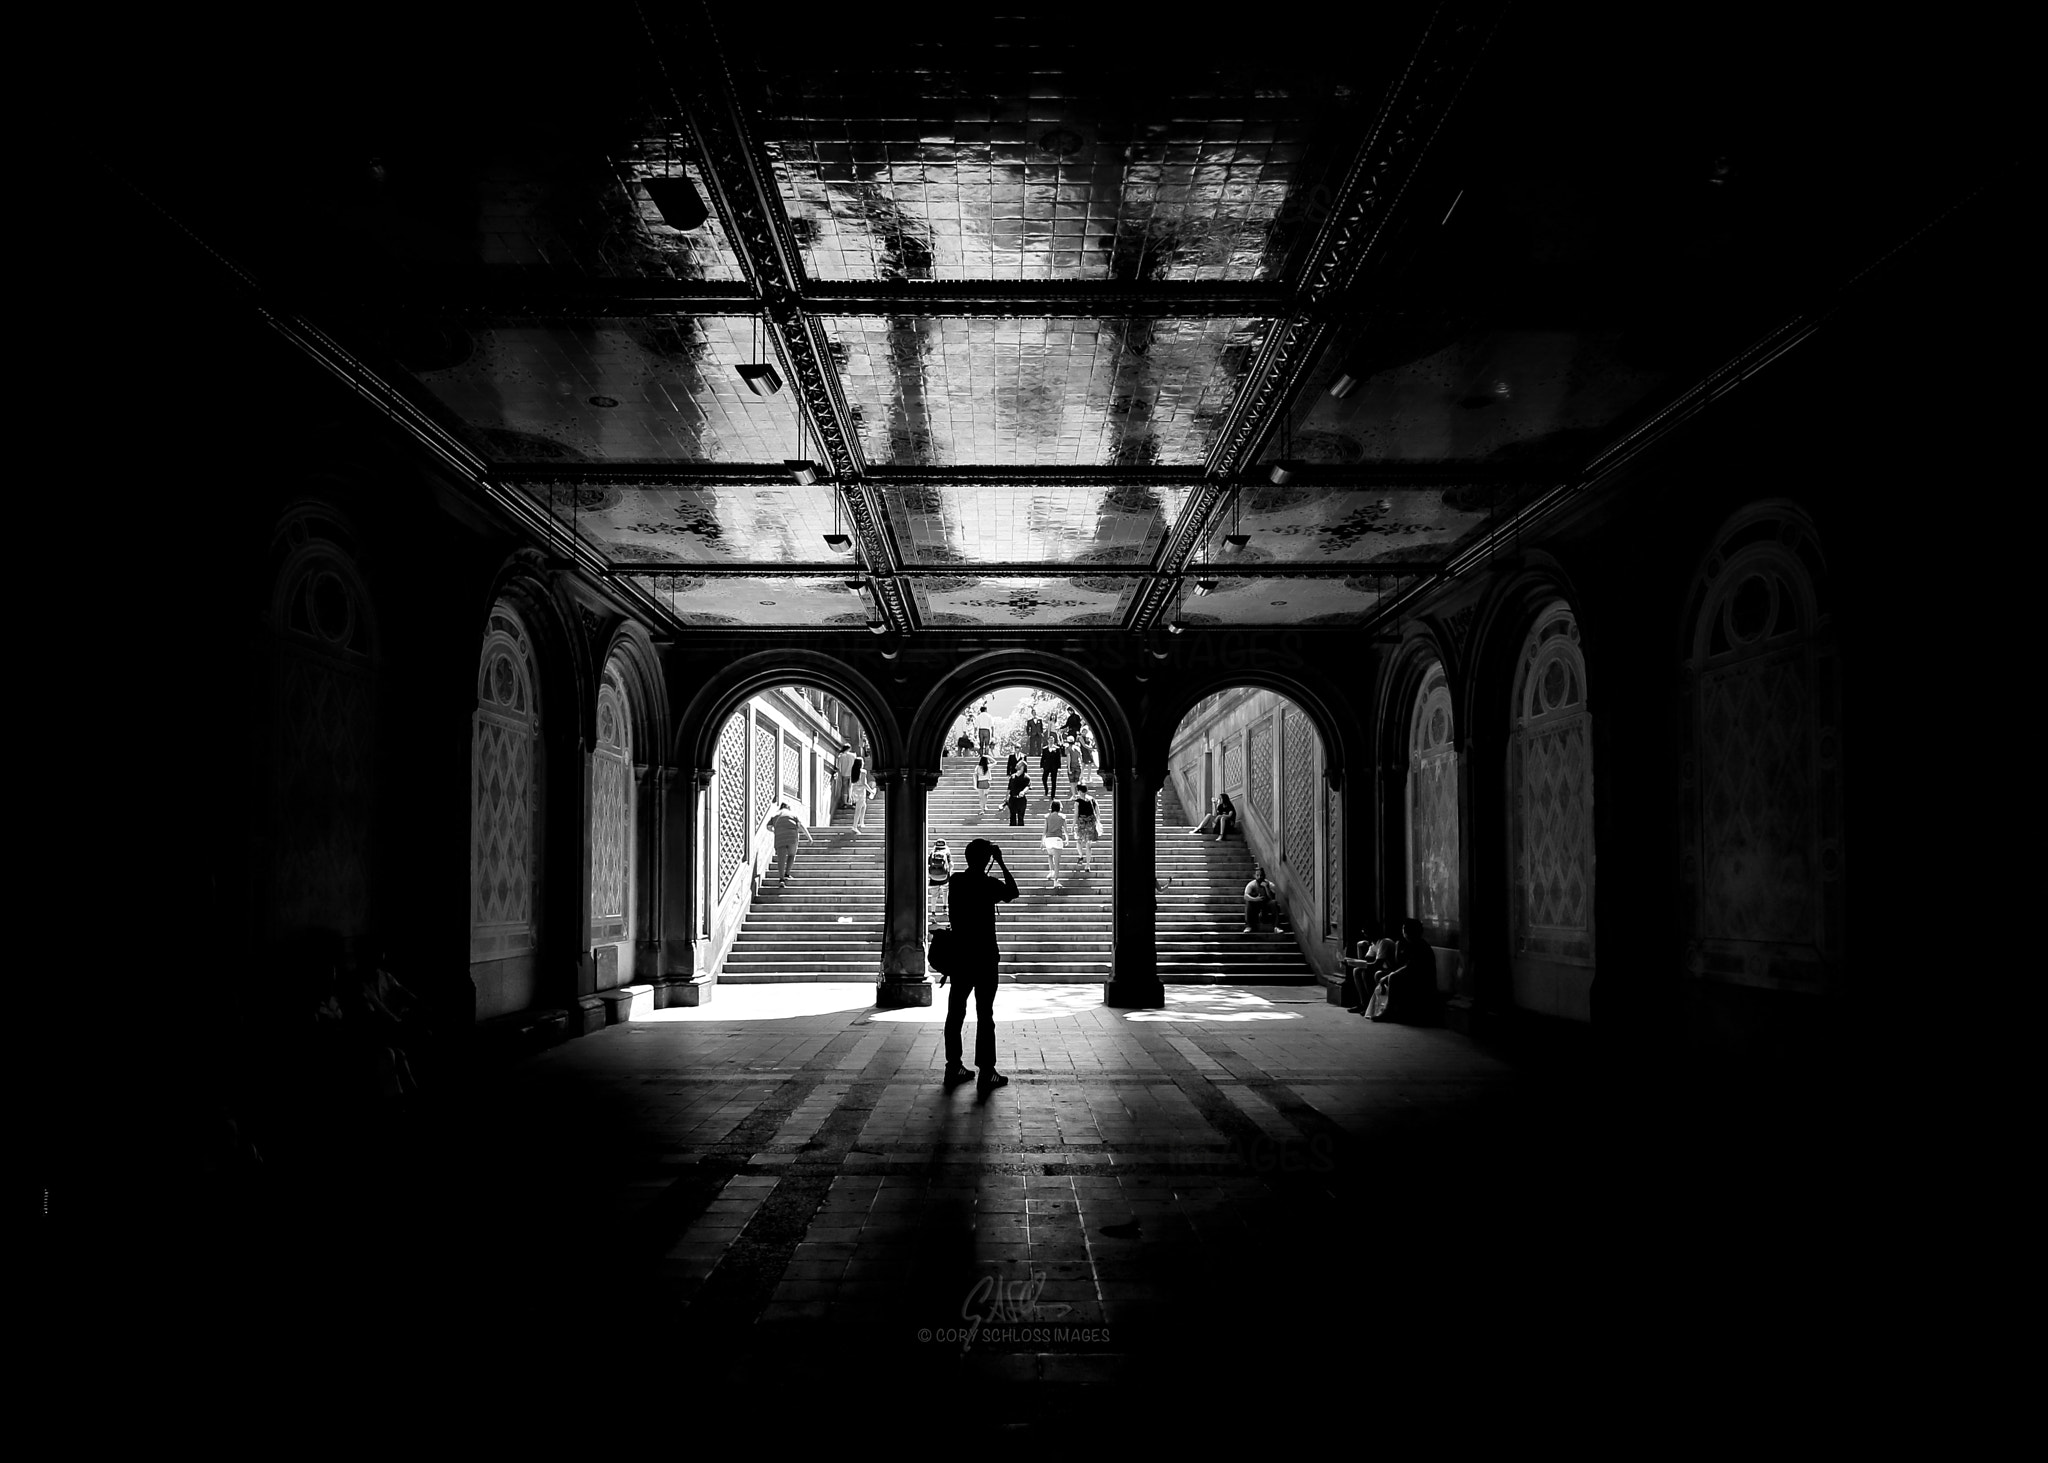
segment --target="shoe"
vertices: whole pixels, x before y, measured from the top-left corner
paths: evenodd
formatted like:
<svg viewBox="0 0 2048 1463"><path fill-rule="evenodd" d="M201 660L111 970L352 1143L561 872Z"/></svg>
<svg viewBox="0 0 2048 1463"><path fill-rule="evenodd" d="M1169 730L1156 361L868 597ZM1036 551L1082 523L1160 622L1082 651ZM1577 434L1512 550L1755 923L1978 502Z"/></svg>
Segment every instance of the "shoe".
<svg viewBox="0 0 2048 1463"><path fill-rule="evenodd" d="M949 1089L974 1078L974 1072L963 1065L953 1065L947 1067L942 1078L942 1085Z"/></svg>
<svg viewBox="0 0 2048 1463"><path fill-rule="evenodd" d="M981 1073L978 1079L978 1086L983 1092L1007 1085L1008 1080L1006 1076L992 1070Z"/></svg>
<svg viewBox="0 0 2048 1463"><path fill-rule="evenodd" d="M1255 932L1248 926L1241 930L1241 934L1245 935L1249 935Z"/></svg>

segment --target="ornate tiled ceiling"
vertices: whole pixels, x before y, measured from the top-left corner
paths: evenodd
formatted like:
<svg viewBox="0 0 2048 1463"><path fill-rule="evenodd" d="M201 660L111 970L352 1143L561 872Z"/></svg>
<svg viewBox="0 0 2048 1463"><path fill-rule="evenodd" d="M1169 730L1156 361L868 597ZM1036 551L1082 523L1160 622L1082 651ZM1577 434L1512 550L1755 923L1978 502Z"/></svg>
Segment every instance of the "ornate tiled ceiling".
<svg viewBox="0 0 2048 1463"><path fill-rule="evenodd" d="M1138 102L1131 97L1130 78L1091 78L1048 68L1006 79L963 69L809 71L777 78L767 151L808 275L822 281L879 281L896 279L1246 281L1272 278L1302 225L1288 201L1317 180L1308 148L1326 89L1303 76L1176 78Z"/></svg>
<svg viewBox="0 0 2048 1463"><path fill-rule="evenodd" d="M681 4L578 14L542 46L468 25L443 49L421 32L317 88L279 82L258 107L228 90L217 99L234 126L212 140L161 108L162 145L120 151L151 202L259 288L267 309L304 308L295 336L363 390L537 538L601 562L686 625L1053 629L1082 625L1355 625L1568 485L1719 367L1913 233L1885 189L1811 186L1843 153L1822 113L1783 150L1725 126L1726 62L1741 55L1675 13L1630 32L1642 64L1618 72L1599 59L1612 39L1593 19L1472 0L1359 12L1341 40L1249 12L1228 29L1164 25L1148 13L1110 10L1066 25L918 5L879 25L808 26L785 10ZM771 365L782 389L749 391L741 365ZM1218 554L1227 515L1247 546ZM1809 53L1833 55L1834 31L1820 27Z"/></svg>
<svg viewBox="0 0 2048 1463"><path fill-rule="evenodd" d="M677 314L650 318L594 319L548 325L511 323L474 329L467 358L445 369L417 371L420 382L468 428L486 456L513 461L773 462L797 456L798 423L790 397L757 397L744 386L733 367L754 360L755 321L745 316Z"/></svg>
<svg viewBox="0 0 2048 1463"><path fill-rule="evenodd" d="M1045 562L1142 567L1151 565L1192 494L1187 488L1132 486L1112 489L1093 485L1049 485L1036 488L948 486L900 488L885 497L892 530L907 564L923 567L980 562Z"/></svg>
<svg viewBox="0 0 2048 1463"><path fill-rule="evenodd" d="M1018 465L1022 466L1199 465L1214 443L1269 324L1257 319L838 318L825 321L866 458L876 465Z"/></svg>
<svg viewBox="0 0 2048 1463"><path fill-rule="evenodd" d="M927 575L912 580L921 623L935 628L1112 626L1122 623L1138 581L1128 576L991 577Z"/></svg>
<svg viewBox="0 0 2048 1463"><path fill-rule="evenodd" d="M818 564L834 557L823 537L836 531L832 486L812 486L682 488L638 485L579 486L573 483L529 483L521 489L615 563L738 566L760 564Z"/></svg>

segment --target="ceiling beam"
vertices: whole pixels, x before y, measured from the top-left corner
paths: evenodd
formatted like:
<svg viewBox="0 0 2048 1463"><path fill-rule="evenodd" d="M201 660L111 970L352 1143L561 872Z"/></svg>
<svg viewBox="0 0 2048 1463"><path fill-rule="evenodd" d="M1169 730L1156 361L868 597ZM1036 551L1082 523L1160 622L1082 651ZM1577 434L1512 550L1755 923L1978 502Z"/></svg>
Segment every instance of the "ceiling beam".
<svg viewBox="0 0 2048 1463"><path fill-rule="evenodd" d="M1159 576L1140 593L1127 624L1140 632L1157 623L1177 591L1179 574L1224 495L1254 461L1276 421L1285 411L1333 331L1329 306L1346 295L1372 261L1423 158L1479 60L1505 6L1502 0L1443 0L1352 161L1301 262L1293 310L1270 330L1204 465L1208 480L1168 542Z"/></svg>
<svg viewBox="0 0 2048 1463"><path fill-rule="evenodd" d="M1217 564L1188 569L1186 577L1225 579L1315 579L1394 578L1442 573L1443 561L1424 562ZM768 577L848 580L865 576L853 563L646 563L612 562L607 572L618 577ZM1145 578L1155 572L1150 566L1114 566L1034 561L905 566L900 576L905 579L961 577L1021 577L1040 578L1095 577Z"/></svg>
<svg viewBox="0 0 2048 1463"><path fill-rule="evenodd" d="M1284 286L1198 282L1185 284L1045 281L1007 282L923 281L888 284L806 282L802 290L802 307L821 314L1051 317L1263 317L1285 312L1291 303Z"/></svg>

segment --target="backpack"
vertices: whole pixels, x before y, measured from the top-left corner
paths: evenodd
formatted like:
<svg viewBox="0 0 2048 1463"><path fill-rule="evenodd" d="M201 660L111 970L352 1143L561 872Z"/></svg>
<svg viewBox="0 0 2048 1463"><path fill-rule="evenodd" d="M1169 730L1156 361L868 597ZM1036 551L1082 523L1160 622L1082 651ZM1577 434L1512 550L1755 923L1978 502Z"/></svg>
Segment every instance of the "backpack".
<svg viewBox="0 0 2048 1463"><path fill-rule="evenodd" d="M1388 1019L1388 1012L1392 1001L1391 975L1384 975L1379 978L1367 1003L1365 1013L1368 1019L1376 1022Z"/></svg>

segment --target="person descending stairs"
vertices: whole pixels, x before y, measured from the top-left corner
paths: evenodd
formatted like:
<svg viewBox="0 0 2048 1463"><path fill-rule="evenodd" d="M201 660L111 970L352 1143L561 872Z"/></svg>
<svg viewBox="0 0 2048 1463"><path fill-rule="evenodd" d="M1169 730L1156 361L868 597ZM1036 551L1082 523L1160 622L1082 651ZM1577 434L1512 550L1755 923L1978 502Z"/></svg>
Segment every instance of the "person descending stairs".
<svg viewBox="0 0 2048 1463"><path fill-rule="evenodd" d="M1157 892L1158 975L1165 984L1312 984L1316 978L1292 934L1268 931L1244 935L1244 885L1252 878L1255 860L1241 833L1234 833L1221 842L1195 834L1170 779L1157 798L1156 867L1161 880L1172 880Z"/></svg>
<svg viewBox="0 0 2048 1463"><path fill-rule="evenodd" d="M788 887L778 887L772 875L763 878L718 979L725 984L809 982L874 982L880 970L885 880L884 801L878 797L869 804L864 830L855 832L851 808L835 809L830 826L812 830L815 842L800 843Z"/></svg>

